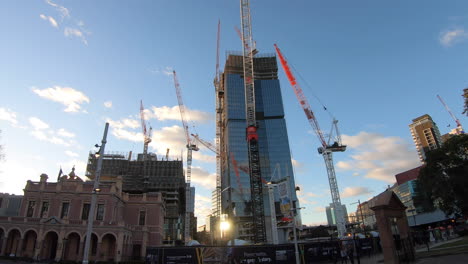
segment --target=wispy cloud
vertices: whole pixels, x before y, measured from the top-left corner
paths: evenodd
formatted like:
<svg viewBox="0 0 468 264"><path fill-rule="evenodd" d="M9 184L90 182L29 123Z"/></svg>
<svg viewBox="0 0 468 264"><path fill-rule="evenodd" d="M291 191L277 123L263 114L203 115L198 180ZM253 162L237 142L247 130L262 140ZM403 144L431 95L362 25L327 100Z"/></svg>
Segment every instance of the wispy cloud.
<svg viewBox="0 0 468 264"><path fill-rule="evenodd" d="M50 21L49 22L51 25L52 26L56 28L58 28L58 24L56 20L53 17L44 15L45 14L40 14L40 18L46 21Z"/></svg>
<svg viewBox="0 0 468 264"><path fill-rule="evenodd" d="M29 117L29 123L32 127L30 134L39 140L49 142L53 144L60 145L68 147L75 144L75 142L69 138L74 137L74 134L65 130L66 129L60 129L56 131L50 128L49 124L40 119L36 117Z"/></svg>
<svg viewBox="0 0 468 264"><path fill-rule="evenodd" d="M130 128L134 129L140 127L140 121L135 119L129 118L123 118L119 120L113 120L109 118L106 119L106 120L112 128L121 128L119 129L126 128Z"/></svg>
<svg viewBox="0 0 468 264"><path fill-rule="evenodd" d="M63 32L66 37L75 38L79 39L86 45L88 45L87 36L91 33L84 28L84 21L72 19L69 9L50 0L45 0L45 3L55 8L55 9L60 15L61 19L60 23L66 25ZM54 27L58 28L59 24L53 17L44 15L45 14L40 14L40 18L44 20L48 20L50 24Z"/></svg>
<svg viewBox="0 0 468 264"><path fill-rule="evenodd" d="M302 185L299 185L301 191L297 192L296 193L298 197L299 201L302 206L309 205L313 205L317 204L317 201L311 199L316 198L323 196L324 195L319 195L315 193L311 192L305 192L305 190Z"/></svg>
<svg viewBox="0 0 468 264"><path fill-rule="evenodd" d="M81 108L81 104L90 102L90 99L82 92L69 87L54 86L54 87L47 88L42 90L35 88L32 89L32 91L41 97L46 99L60 103L66 106L65 112L78 112Z"/></svg>
<svg viewBox="0 0 468 264"><path fill-rule="evenodd" d="M202 168L197 166L193 166L192 168L191 175L191 181L192 183L205 188L209 190L213 190L216 186L216 175L215 173L211 173Z"/></svg>
<svg viewBox="0 0 468 264"><path fill-rule="evenodd" d="M0 107L0 120L3 120L8 122L13 125L17 125L18 123L17 118L17 114L10 109Z"/></svg>
<svg viewBox="0 0 468 264"><path fill-rule="evenodd" d="M58 130L57 133L59 135L63 137L70 138L74 138L75 136L75 134L66 130L67 129L62 128Z"/></svg>
<svg viewBox="0 0 468 264"><path fill-rule="evenodd" d="M195 215L198 217L197 222L198 226L205 224L205 217L210 214L212 213L211 210L211 198L199 194L195 194Z"/></svg>
<svg viewBox="0 0 468 264"><path fill-rule="evenodd" d="M45 0L45 2L56 9L60 14L63 20L65 18L70 18L70 13L68 9L63 6L60 5L55 3L50 0Z"/></svg>
<svg viewBox="0 0 468 264"><path fill-rule="evenodd" d="M346 170L350 170L364 175L364 177L384 181L390 183L395 182L394 175L420 165L415 149L400 137L388 137L375 133L361 132L354 136L343 135L342 138L344 144L348 145L348 150L355 152L351 155L351 159L347 161L341 161L336 164L337 169Z"/></svg>
<svg viewBox="0 0 468 264"><path fill-rule="evenodd" d="M157 107L153 106L151 110L145 109L145 115L147 119L155 119L160 121L171 120L180 120L180 113L179 106L168 107L168 106ZM210 113L197 110L190 109L185 106L185 112L188 119L192 121L201 123L206 122L213 120L213 115Z"/></svg>
<svg viewBox="0 0 468 264"><path fill-rule="evenodd" d="M70 157L77 157L80 155L77 153L73 152L69 150L68 150L64 152L66 153L65 154Z"/></svg>
<svg viewBox="0 0 468 264"><path fill-rule="evenodd" d="M104 107L108 108L112 108L112 104L113 106L112 101L107 101L105 102L104 103Z"/></svg>
<svg viewBox="0 0 468 264"><path fill-rule="evenodd" d="M80 39L85 45L89 45L88 44L87 40L85 36L86 33L80 29L68 27L67 26L64 30L64 35L67 37L76 37Z"/></svg>
<svg viewBox="0 0 468 264"><path fill-rule="evenodd" d="M148 70L151 72L149 73L158 74L162 74L168 76L172 76L173 74L173 68L169 66L165 66L167 67L159 67Z"/></svg>
<svg viewBox="0 0 468 264"><path fill-rule="evenodd" d="M468 32L463 28L455 28L450 30L446 30L440 33L439 40L440 43L444 46L448 47L453 46L453 45L464 41L468 39Z"/></svg>
<svg viewBox="0 0 468 264"><path fill-rule="evenodd" d="M362 195L364 195L370 194L374 191L372 191L366 187L346 187L341 194L342 199L343 198L352 197Z"/></svg>

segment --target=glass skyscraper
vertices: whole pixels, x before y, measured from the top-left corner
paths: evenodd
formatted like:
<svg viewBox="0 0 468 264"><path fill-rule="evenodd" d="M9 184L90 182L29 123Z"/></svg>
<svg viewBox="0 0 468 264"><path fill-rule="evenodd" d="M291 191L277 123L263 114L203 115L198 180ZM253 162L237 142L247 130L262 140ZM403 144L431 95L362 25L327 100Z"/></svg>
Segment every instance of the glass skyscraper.
<svg viewBox="0 0 468 264"><path fill-rule="evenodd" d="M245 100L242 55L229 52L221 82L221 88L224 92L221 109L222 113L221 124L221 184L222 210L223 214L232 214L236 238L251 240L251 234L250 230L251 222L250 179L248 172L248 157L246 135ZM279 180L289 176L289 195L292 199L293 206L297 206L297 198L295 192L294 178L280 86L277 75L278 69L275 54L258 54L254 57L256 116L258 126L259 144L262 177L266 182ZM263 193L266 231L268 241L271 242L272 234L270 202L267 188L264 184ZM280 211L280 198L276 189L275 194L275 208L278 221L283 216ZM279 242L284 241L287 234L287 229L279 229Z"/></svg>

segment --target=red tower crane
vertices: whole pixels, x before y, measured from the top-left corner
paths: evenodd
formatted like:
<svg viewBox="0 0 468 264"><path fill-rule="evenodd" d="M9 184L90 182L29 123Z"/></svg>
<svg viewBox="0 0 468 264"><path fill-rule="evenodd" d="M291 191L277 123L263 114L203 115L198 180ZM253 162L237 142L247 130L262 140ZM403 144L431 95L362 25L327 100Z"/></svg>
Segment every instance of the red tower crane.
<svg viewBox="0 0 468 264"><path fill-rule="evenodd" d="M186 242L188 242L190 238L190 214L192 209L190 205L191 199L191 189L190 185L191 181L191 173L192 155L192 151L198 151L199 149L192 141L190 135L189 130L186 119L185 112L185 106L182 99L182 95L179 83L177 77L176 73L177 72L173 71L173 75L176 92L183 126L187 144L187 157L186 180L186 211L185 216L184 237Z"/></svg>
<svg viewBox="0 0 468 264"><path fill-rule="evenodd" d="M332 154L334 152L342 152L346 150L346 146L341 144L341 139L337 125L338 121L334 119L332 125L332 130L329 136L328 140L326 140L317 120L301 88L297 82L288 64L286 59L275 43L274 46L282 66L289 81L304 112L309 122L318 138L321 143L321 147L318 148L318 152L323 155L326 165L332 199L336 218L338 235L340 237L344 237L346 232L345 218L341 203L338 186L335 173ZM333 131L336 131L336 137L333 139Z"/></svg>
<svg viewBox="0 0 468 264"><path fill-rule="evenodd" d="M253 42L250 9L250 0L240 0L242 41L243 43L243 67L245 95L246 119L247 127L246 132L248 149L249 169L252 205L252 239L254 243L262 243L266 242L265 220L263 194L261 176L259 151L256 116L255 105L254 69L254 56L256 53Z"/></svg>

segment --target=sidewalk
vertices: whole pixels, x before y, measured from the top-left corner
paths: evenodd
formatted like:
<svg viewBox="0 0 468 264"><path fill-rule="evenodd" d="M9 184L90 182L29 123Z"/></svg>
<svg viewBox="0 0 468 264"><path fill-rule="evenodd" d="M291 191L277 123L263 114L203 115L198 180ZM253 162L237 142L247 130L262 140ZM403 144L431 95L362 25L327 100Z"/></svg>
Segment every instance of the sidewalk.
<svg viewBox="0 0 468 264"><path fill-rule="evenodd" d="M432 248L442 245L449 243L452 243L458 241L462 239L462 237L457 237L459 238L456 238L439 242L437 243L430 243L428 244L429 248L429 252ZM424 252L428 251L428 250L427 246L422 246L420 247L415 249L416 253L420 252ZM436 250L438 249L433 249Z"/></svg>

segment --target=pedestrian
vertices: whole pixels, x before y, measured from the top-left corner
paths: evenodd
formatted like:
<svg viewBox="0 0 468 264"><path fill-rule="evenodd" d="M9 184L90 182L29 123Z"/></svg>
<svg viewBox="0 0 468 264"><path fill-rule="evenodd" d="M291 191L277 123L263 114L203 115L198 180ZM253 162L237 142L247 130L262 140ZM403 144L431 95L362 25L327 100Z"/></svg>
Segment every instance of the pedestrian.
<svg viewBox="0 0 468 264"><path fill-rule="evenodd" d="M345 245L341 245L340 250L341 263L343 264L344 263L346 264L347 262L347 258L348 258L346 250L344 246Z"/></svg>
<svg viewBox="0 0 468 264"><path fill-rule="evenodd" d="M354 264L354 254L353 245L351 244L352 245L348 245L348 247L347 252L346 252L349 259L351 263L352 264Z"/></svg>

